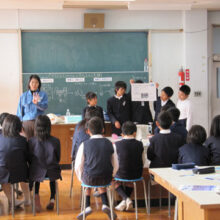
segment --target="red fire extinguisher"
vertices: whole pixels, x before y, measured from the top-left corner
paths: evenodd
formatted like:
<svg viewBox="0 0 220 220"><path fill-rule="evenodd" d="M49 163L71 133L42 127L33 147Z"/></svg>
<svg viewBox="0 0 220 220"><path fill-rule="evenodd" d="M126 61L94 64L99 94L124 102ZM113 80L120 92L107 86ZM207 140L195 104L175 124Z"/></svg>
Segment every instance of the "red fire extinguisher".
<svg viewBox="0 0 220 220"><path fill-rule="evenodd" d="M180 87L185 84L185 74L182 67L181 68L178 74L179 78L179 87Z"/></svg>

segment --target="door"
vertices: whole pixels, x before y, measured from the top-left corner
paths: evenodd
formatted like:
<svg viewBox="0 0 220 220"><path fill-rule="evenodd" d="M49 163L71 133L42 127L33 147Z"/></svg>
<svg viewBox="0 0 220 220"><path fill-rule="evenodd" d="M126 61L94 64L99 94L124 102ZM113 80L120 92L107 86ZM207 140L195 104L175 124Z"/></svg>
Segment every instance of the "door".
<svg viewBox="0 0 220 220"><path fill-rule="evenodd" d="M211 119L217 115L219 115L220 113L220 62L214 62L213 65L212 77L211 82Z"/></svg>

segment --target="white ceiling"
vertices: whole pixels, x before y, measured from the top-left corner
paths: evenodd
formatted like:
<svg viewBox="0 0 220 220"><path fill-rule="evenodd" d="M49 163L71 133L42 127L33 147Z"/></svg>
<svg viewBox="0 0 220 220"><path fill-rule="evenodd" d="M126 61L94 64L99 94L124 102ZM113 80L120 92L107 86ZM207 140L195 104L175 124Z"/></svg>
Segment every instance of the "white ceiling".
<svg viewBox="0 0 220 220"><path fill-rule="evenodd" d="M182 10L201 9L216 10L220 10L220 0L0 0L0 9L51 9L51 10L67 8L78 8L109 9L119 9L140 10Z"/></svg>

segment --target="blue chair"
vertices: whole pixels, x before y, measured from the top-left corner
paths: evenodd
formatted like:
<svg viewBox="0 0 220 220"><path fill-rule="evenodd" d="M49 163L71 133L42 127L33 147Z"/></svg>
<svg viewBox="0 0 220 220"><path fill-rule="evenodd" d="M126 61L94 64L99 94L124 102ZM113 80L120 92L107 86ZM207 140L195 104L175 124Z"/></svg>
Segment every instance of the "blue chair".
<svg viewBox="0 0 220 220"><path fill-rule="evenodd" d="M127 183L131 182L129 183L133 183L134 187L135 203L135 207L136 219L138 219L138 215L137 202L137 195L136 182L142 181L144 190L145 203L146 209L147 214L148 212L148 205L146 192L146 188L145 181L143 177L141 177L141 178L129 180L128 179L114 178L117 182L118 181L125 183L127 182Z"/></svg>
<svg viewBox="0 0 220 220"><path fill-rule="evenodd" d="M59 215L59 192L58 183L56 179L55 184L55 189L56 195L55 197L56 201L56 205L57 215ZM32 205L33 203L32 209L34 217L36 214L35 197L35 181L33 184L33 201ZM49 180L49 178L45 178L45 180Z"/></svg>
<svg viewBox="0 0 220 220"><path fill-rule="evenodd" d="M107 193L109 200L111 215L111 220L114 220L113 215L113 211L112 198L110 188L111 184L105 185L95 186L87 185L83 183L81 185L82 189L82 193L81 206L81 212L83 212L83 220L85 220L85 216L86 200L86 192L87 188L105 188L107 189Z"/></svg>

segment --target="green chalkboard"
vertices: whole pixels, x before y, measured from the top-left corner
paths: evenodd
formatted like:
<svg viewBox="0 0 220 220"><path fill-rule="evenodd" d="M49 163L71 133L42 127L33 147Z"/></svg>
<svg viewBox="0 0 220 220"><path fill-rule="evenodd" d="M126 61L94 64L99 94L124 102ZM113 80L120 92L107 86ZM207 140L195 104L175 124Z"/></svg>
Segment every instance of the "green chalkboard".
<svg viewBox="0 0 220 220"><path fill-rule="evenodd" d="M114 85L116 81L121 80L126 82L128 86L128 90L130 90L129 79L140 79L144 81L144 82L148 82L148 73L143 71L137 72L130 72L108 72L102 73L98 72L94 73L89 72L85 73L38 73L41 79L42 83L42 91L44 91L48 94L49 106L46 113L64 114L66 113L66 109L70 109L71 114L81 114L83 109L86 105L85 95L88 91L92 91L96 93L98 97L98 105L102 106L106 112L106 103L108 98L114 95ZM27 87L28 80L31 74L32 73L23 73L23 90L25 91Z"/></svg>
<svg viewBox="0 0 220 220"><path fill-rule="evenodd" d="M108 98L114 94L114 85L116 81L121 80L125 81L128 85L129 90L129 78L140 79L148 83L148 72L143 72L144 66L144 60L147 56L147 39L148 37L147 32L44 32L24 32L22 34L22 57L23 79L23 89L26 90L27 86L27 81L31 73L38 74L44 82L41 89L47 92L49 99L49 107L47 111L59 114L65 114L67 107L74 114L81 114L83 108L86 104L85 95L88 91L93 91L97 93L98 97L98 103L106 111L106 102ZM104 78L108 76L108 80L100 81L94 81L94 78ZM76 82L66 82L67 78L77 79ZM79 78L83 78L85 80L80 82Z"/></svg>

